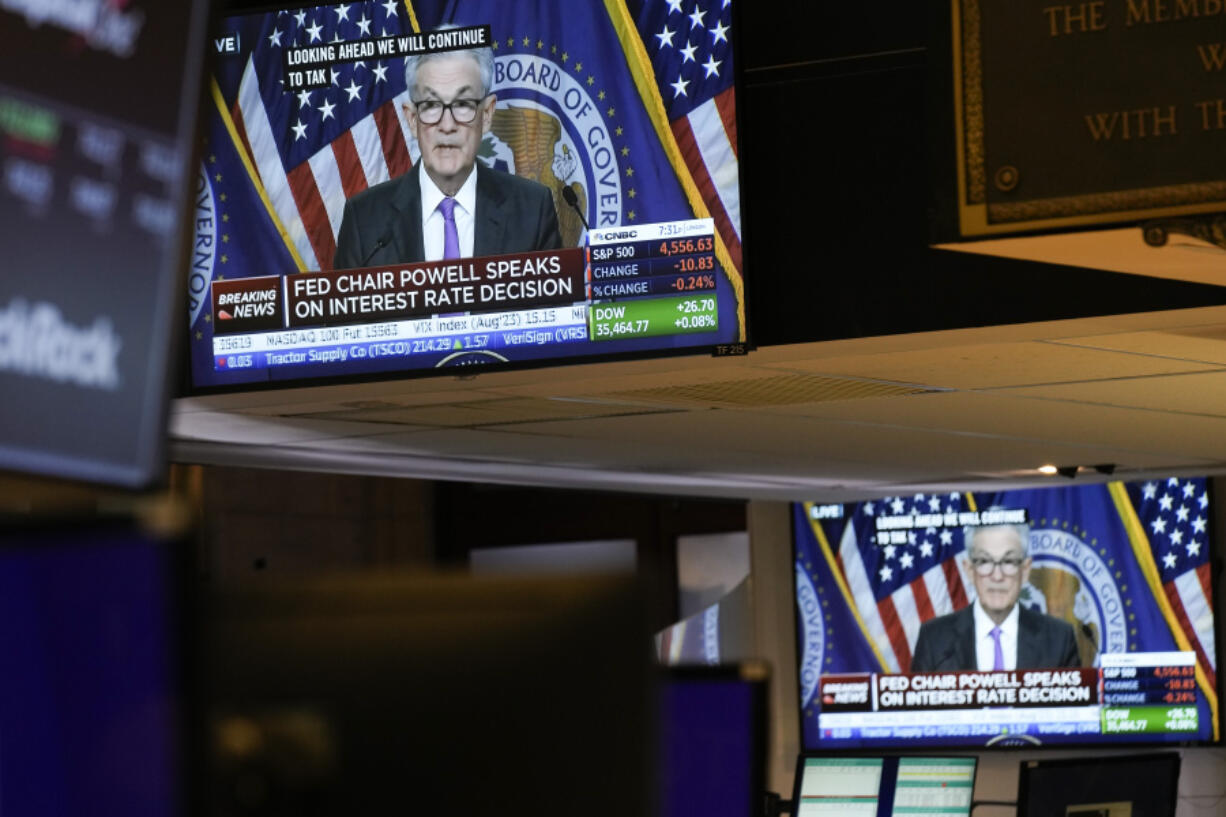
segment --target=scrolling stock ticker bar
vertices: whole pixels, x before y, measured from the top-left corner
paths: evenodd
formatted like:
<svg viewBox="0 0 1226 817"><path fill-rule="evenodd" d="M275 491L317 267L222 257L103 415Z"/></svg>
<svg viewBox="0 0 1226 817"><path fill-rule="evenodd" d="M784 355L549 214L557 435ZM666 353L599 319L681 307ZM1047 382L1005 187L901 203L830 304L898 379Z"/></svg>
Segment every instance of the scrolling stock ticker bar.
<svg viewBox="0 0 1226 817"><path fill-rule="evenodd" d="M585 248L342 271L214 281L211 301L216 318L213 346L215 370L252 369L417 355L428 353L606 341L711 332L718 329L713 226L711 218L593 231Z"/></svg>

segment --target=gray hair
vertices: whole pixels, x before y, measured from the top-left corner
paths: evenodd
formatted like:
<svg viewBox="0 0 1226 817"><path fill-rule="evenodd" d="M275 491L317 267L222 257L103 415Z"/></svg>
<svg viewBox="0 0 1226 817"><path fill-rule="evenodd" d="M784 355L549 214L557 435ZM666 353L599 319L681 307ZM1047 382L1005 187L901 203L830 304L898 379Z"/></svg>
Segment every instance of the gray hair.
<svg viewBox="0 0 1226 817"><path fill-rule="evenodd" d="M1030 525L1023 523L1016 524L993 524L978 526L969 526L964 529L964 541L967 554L971 554L974 538L980 533L992 530L1009 530L1017 538L1021 548L1023 558L1029 558L1029 541Z"/></svg>
<svg viewBox="0 0 1226 817"><path fill-rule="evenodd" d="M482 86L482 96L488 95L492 90L494 70L494 54L492 48L486 47L469 48L416 55L406 57L404 67L406 84L411 100L418 101L415 97L417 73L421 65L434 60L467 56L475 61L479 70ZM440 31L459 28L461 27L453 24L444 24L433 30Z"/></svg>

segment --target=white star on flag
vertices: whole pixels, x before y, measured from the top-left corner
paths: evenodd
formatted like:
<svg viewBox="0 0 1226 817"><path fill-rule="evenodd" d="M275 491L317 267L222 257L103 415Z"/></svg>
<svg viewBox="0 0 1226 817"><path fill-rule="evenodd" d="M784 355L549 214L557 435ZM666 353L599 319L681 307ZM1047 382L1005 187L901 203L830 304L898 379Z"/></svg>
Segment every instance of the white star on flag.
<svg viewBox="0 0 1226 817"><path fill-rule="evenodd" d="M896 554L896 547L893 545L887 545L884 549L884 558L887 560L894 558Z"/></svg>
<svg viewBox="0 0 1226 817"><path fill-rule="evenodd" d="M905 552L900 559L900 564L903 569L909 569L912 567L914 560L911 554Z"/></svg>
<svg viewBox="0 0 1226 817"><path fill-rule="evenodd" d="M902 515L905 506L901 498L895 497L891 504L894 515Z"/></svg>
<svg viewBox="0 0 1226 817"><path fill-rule="evenodd" d="M310 98L311 90L304 89L298 93L298 98L299 108L304 107L310 104Z"/></svg>
<svg viewBox="0 0 1226 817"><path fill-rule="evenodd" d="M371 70L376 82L386 82L387 78L386 74L388 69L386 65L381 63Z"/></svg>
<svg viewBox="0 0 1226 817"><path fill-rule="evenodd" d="M351 79L350 85L344 89L349 95L349 101L360 101L361 95L361 87L357 85L355 81Z"/></svg>
<svg viewBox="0 0 1226 817"><path fill-rule="evenodd" d="M296 133L295 140L296 141L306 138L307 125L298 120L296 125L292 126L292 130Z"/></svg>
<svg viewBox="0 0 1226 817"><path fill-rule="evenodd" d="M1170 532L1170 540L1173 544L1177 545L1182 543L1183 539L1183 532L1178 529L1176 529Z"/></svg>
<svg viewBox="0 0 1226 817"><path fill-rule="evenodd" d="M298 26L305 26L306 13L305 10L299 10L294 16Z"/></svg>
<svg viewBox="0 0 1226 817"><path fill-rule="evenodd" d="M1143 497L1147 500L1152 500L1156 498L1156 484L1152 482L1147 482L1143 487Z"/></svg>
<svg viewBox="0 0 1226 817"><path fill-rule="evenodd" d="M668 5L671 13L682 13L682 0L667 0Z"/></svg>
<svg viewBox="0 0 1226 817"><path fill-rule="evenodd" d="M670 84L674 91L674 96L686 96L686 88L690 82L679 77L677 81Z"/></svg>
<svg viewBox="0 0 1226 817"><path fill-rule="evenodd" d="M326 120L334 117L333 110L335 108L335 104L325 99L323 104L318 109L322 115L322 120Z"/></svg>
<svg viewBox="0 0 1226 817"><path fill-rule="evenodd" d="M941 531L940 536L940 540L942 545L948 545L952 543L952 533L947 529Z"/></svg>
<svg viewBox="0 0 1226 817"><path fill-rule="evenodd" d="M920 553L922 557L927 558L931 557L934 551L933 544L926 542L920 546Z"/></svg>
<svg viewBox="0 0 1226 817"><path fill-rule="evenodd" d="M368 37L371 35L370 26L372 21L366 17L364 13L363 14L356 23L362 34Z"/></svg>
<svg viewBox="0 0 1226 817"><path fill-rule="evenodd" d="M1163 511L1169 511L1172 509L1173 501L1172 497L1168 494L1164 494L1159 500L1159 505Z"/></svg>
<svg viewBox="0 0 1226 817"><path fill-rule="evenodd" d="M940 502L939 497L933 496L928 499L928 505L930 510L935 513L940 511Z"/></svg>
<svg viewBox="0 0 1226 817"><path fill-rule="evenodd" d="M280 46L282 45L281 41L282 31L276 28L268 37L270 47L271 46Z"/></svg>
<svg viewBox="0 0 1226 817"><path fill-rule="evenodd" d="M672 39L675 33L675 32L666 25L662 31L654 36L660 41L660 47L673 46Z"/></svg>
<svg viewBox="0 0 1226 817"><path fill-rule="evenodd" d="M1168 569L1176 567L1177 562L1177 558L1174 553L1167 553L1163 558L1164 563Z"/></svg>
<svg viewBox="0 0 1226 817"><path fill-rule="evenodd" d="M697 47L695 44L689 43L687 42L687 46L679 51L683 56L683 63L692 61L696 61L694 54Z"/></svg>
<svg viewBox="0 0 1226 817"><path fill-rule="evenodd" d="M1190 482L1183 485L1183 496L1186 498L1190 498L1194 495L1195 491L1195 484Z"/></svg>
<svg viewBox="0 0 1226 817"><path fill-rule="evenodd" d="M1190 556L1195 556L1199 555L1200 549L1200 545L1196 540L1192 540L1185 546L1187 554Z"/></svg>
<svg viewBox="0 0 1226 817"><path fill-rule="evenodd" d="M311 26L307 27L306 30L310 37L310 42L318 41L322 41L321 35L322 27L317 22L313 22Z"/></svg>
<svg viewBox="0 0 1226 817"><path fill-rule="evenodd" d="M336 6L334 10L338 17L337 21L338 23L343 20L348 21L349 5L341 4Z"/></svg>
<svg viewBox="0 0 1226 817"><path fill-rule="evenodd" d="M1198 516L1192 522L1192 527L1196 533L1204 533L1206 529L1206 521L1204 517Z"/></svg>
<svg viewBox="0 0 1226 817"><path fill-rule="evenodd" d="M887 565L882 567L879 573L882 581L889 581L892 577L892 569Z"/></svg>
<svg viewBox="0 0 1226 817"><path fill-rule="evenodd" d="M1166 524L1165 520L1159 517L1154 519L1151 524L1151 528L1155 534L1161 533L1165 533L1166 528Z"/></svg>
<svg viewBox="0 0 1226 817"><path fill-rule="evenodd" d="M728 31L728 27L722 24L722 22L709 32L713 35L715 44L721 41L727 41L726 32Z"/></svg>
<svg viewBox="0 0 1226 817"><path fill-rule="evenodd" d="M388 0L382 4L386 11L389 17L393 17L397 16L397 2L394 0Z"/></svg>
<svg viewBox="0 0 1226 817"><path fill-rule="evenodd" d="M695 5L694 12L689 15L689 19L691 20L691 30L696 27L705 27L704 19L705 13Z"/></svg>

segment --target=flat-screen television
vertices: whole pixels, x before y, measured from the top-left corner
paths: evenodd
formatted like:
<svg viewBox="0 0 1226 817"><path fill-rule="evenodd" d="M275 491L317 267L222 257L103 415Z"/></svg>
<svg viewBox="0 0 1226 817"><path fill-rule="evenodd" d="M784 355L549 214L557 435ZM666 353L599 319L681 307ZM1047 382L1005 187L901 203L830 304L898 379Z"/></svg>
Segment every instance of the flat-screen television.
<svg viewBox="0 0 1226 817"><path fill-rule="evenodd" d="M1017 817L1048 817L1053 814L1071 817L1175 817L1181 756L1176 752L1159 754L1110 756L1056 760L1035 760L1023 762L1020 768Z"/></svg>
<svg viewBox="0 0 1226 817"><path fill-rule="evenodd" d="M196 141L195 119L207 15L207 2L5 0L0 6L0 205L0 454L0 468L137 488L159 479L163 471L168 380L180 307L190 160Z"/></svg>
<svg viewBox="0 0 1226 817"><path fill-rule="evenodd" d="M0 520L0 651L5 665L0 677L0 814L33 814L62 817L85 814L178 817L189 807L184 653L183 649L187 557L182 543L166 541L123 521L14 525Z"/></svg>
<svg viewBox="0 0 1226 817"><path fill-rule="evenodd" d="M737 130L734 5L710 0L688 5L626 1L391 0L247 11L238 2L217 22L210 41L214 59L205 102L205 146L196 178L193 253L186 275L191 387L205 389L348 377L385 377L463 365L494 367L691 350L737 352L747 340Z"/></svg>
<svg viewBox="0 0 1226 817"><path fill-rule="evenodd" d="M798 758L793 791L793 814L797 817L903 817L970 817L977 762L975 757L899 757L895 756L831 757L802 754Z"/></svg>
<svg viewBox="0 0 1226 817"><path fill-rule="evenodd" d="M764 664L751 662L714 667L675 667L660 671L656 725L658 756L654 764L657 817L759 817L765 796L768 673Z"/></svg>
<svg viewBox="0 0 1226 817"><path fill-rule="evenodd" d="M1030 746L1060 744L1175 744L1217 741L1219 733L1210 490L1205 478L1172 478L993 492L951 492L889 497L851 504L795 504L793 513L803 745L806 750L928 746Z"/></svg>

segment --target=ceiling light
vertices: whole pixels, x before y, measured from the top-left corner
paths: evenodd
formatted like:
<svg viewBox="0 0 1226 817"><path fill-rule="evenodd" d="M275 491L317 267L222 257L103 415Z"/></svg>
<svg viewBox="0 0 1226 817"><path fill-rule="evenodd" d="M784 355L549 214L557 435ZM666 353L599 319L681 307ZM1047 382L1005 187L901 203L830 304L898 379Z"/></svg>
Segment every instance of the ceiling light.
<svg viewBox="0 0 1226 817"><path fill-rule="evenodd" d="M1048 464L1041 466L1037 469L1039 473L1050 476L1058 474L1057 466Z"/></svg>

